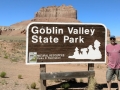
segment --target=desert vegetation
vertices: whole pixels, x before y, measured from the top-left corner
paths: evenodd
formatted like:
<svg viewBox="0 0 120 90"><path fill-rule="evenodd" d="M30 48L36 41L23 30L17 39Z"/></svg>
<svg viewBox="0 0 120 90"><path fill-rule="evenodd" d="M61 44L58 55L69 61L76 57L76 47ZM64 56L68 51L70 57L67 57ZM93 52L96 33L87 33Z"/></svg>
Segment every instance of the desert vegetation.
<svg viewBox="0 0 120 90"><path fill-rule="evenodd" d="M6 72L2 71L0 74L1 79L2 78L5 78L6 76Z"/></svg>
<svg viewBox="0 0 120 90"><path fill-rule="evenodd" d="M26 43L25 38L23 41L22 39L17 37L17 39L15 36L15 40L13 37L13 39L8 37L9 38L4 38L4 36L3 36L0 41L0 56L6 59L10 59L12 63L13 62L24 61L25 63L24 59L25 61L25 51L26 46L25 43L26 45L25 41Z"/></svg>

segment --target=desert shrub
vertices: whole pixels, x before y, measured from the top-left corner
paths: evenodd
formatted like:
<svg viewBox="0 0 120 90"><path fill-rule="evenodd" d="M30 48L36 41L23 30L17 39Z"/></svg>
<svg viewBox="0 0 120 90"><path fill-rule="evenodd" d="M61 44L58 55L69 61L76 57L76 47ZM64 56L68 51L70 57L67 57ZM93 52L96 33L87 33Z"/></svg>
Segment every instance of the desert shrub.
<svg viewBox="0 0 120 90"><path fill-rule="evenodd" d="M18 82L14 82L15 87L17 85L19 85Z"/></svg>
<svg viewBox="0 0 120 90"><path fill-rule="evenodd" d="M103 66L97 65L97 68L101 69L102 67Z"/></svg>
<svg viewBox="0 0 120 90"><path fill-rule="evenodd" d="M4 58L7 59L8 59L8 56L5 52Z"/></svg>
<svg viewBox="0 0 120 90"><path fill-rule="evenodd" d="M65 83L61 85L61 88L65 88L63 89L66 90L70 87L70 84L69 83Z"/></svg>
<svg viewBox="0 0 120 90"><path fill-rule="evenodd" d="M57 84L57 82L62 82L62 80L60 79L56 79L54 80Z"/></svg>
<svg viewBox="0 0 120 90"><path fill-rule="evenodd" d="M8 84L6 80L4 79L0 81L1 84L3 85L7 85Z"/></svg>
<svg viewBox="0 0 120 90"><path fill-rule="evenodd" d="M18 79L22 79L22 75L18 75Z"/></svg>
<svg viewBox="0 0 120 90"><path fill-rule="evenodd" d="M6 72L1 72L0 75L0 77L5 78L6 74Z"/></svg>
<svg viewBox="0 0 120 90"><path fill-rule="evenodd" d="M26 88L29 89L30 89L29 85L27 85Z"/></svg>
<svg viewBox="0 0 120 90"><path fill-rule="evenodd" d="M80 79L80 82L83 83L84 82L83 79Z"/></svg>
<svg viewBox="0 0 120 90"><path fill-rule="evenodd" d="M10 58L12 62L18 62L19 58L18 60L18 57L12 57Z"/></svg>
<svg viewBox="0 0 120 90"><path fill-rule="evenodd" d="M96 86L96 81L92 75L89 79L88 88L88 90L95 90Z"/></svg>
<svg viewBox="0 0 120 90"><path fill-rule="evenodd" d="M36 89L36 83L34 81L31 85L32 90L33 89Z"/></svg>

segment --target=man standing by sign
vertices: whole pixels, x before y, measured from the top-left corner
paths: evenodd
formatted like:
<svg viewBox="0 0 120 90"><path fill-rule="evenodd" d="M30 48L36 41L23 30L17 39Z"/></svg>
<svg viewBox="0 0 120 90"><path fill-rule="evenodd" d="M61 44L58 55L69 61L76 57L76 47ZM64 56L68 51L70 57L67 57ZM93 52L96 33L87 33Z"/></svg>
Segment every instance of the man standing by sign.
<svg viewBox="0 0 120 90"><path fill-rule="evenodd" d="M108 70L107 68L106 76L108 88L108 90L111 90L111 82L112 78L114 75L115 74L116 74L118 82L118 86L119 90L120 90L120 44L118 44L117 45L115 36L110 36L110 45L109 43L106 47L107 57L107 64Z"/></svg>

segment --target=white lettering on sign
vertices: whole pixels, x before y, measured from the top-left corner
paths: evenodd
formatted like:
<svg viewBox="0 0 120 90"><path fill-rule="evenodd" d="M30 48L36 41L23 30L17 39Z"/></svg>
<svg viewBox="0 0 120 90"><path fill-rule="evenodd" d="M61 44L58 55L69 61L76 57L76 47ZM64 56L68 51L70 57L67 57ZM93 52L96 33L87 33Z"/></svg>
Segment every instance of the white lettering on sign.
<svg viewBox="0 0 120 90"><path fill-rule="evenodd" d="M62 38L63 39L63 43L68 43L66 42L73 43L84 43L84 38L82 37L83 34L91 36L93 36L95 32L95 29L93 28L88 28L90 29L83 27L68 27L64 28L54 27L45 27L41 26L41 27L34 26L31 28L31 32L35 35L32 36L32 43L39 43L37 42L42 43L60 43L58 42L62 40L60 39L59 41L59 38ZM61 35L63 36L56 37L58 36L54 37L51 35L57 35L55 34ZM81 36L73 37L68 35L81 35ZM42 35L46 35L47 36L42 36ZM38 33L39 35L39 36L37 35ZM63 34L65 35L62 35ZM52 36L49 36L50 35Z"/></svg>
<svg viewBox="0 0 120 90"><path fill-rule="evenodd" d="M54 27L48 28L50 27L44 27L43 29L43 27L39 29L37 26L33 26L31 29L32 33L35 34L40 34L38 33L43 34L63 34L63 29L59 28L58 30L58 27Z"/></svg>
<svg viewBox="0 0 120 90"><path fill-rule="evenodd" d="M84 38L83 38L80 36L77 38L70 37L65 35L64 38L64 42L65 44L68 40L69 43L79 43L77 42L81 43L84 43Z"/></svg>
<svg viewBox="0 0 120 90"><path fill-rule="evenodd" d="M32 37L32 41L33 43L37 43L38 41L37 37L39 36L33 35Z"/></svg>
<svg viewBox="0 0 120 90"><path fill-rule="evenodd" d="M31 30L33 34L38 34L38 29L37 31L38 27L37 26L33 26ZM34 29L35 29L35 30L34 31Z"/></svg>
<svg viewBox="0 0 120 90"><path fill-rule="evenodd" d="M79 27L79 29L76 29L73 27L70 28L69 26L68 29L69 34L90 34L92 37L93 33L94 35L95 29L84 29L84 27Z"/></svg>
<svg viewBox="0 0 120 90"><path fill-rule="evenodd" d="M56 37L53 38L52 36L48 37L44 37L40 36L38 37L37 35L33 35L32 38L32 42L35 43L39 43L37 42L42 43L58 43L59 39Z"/></svg>

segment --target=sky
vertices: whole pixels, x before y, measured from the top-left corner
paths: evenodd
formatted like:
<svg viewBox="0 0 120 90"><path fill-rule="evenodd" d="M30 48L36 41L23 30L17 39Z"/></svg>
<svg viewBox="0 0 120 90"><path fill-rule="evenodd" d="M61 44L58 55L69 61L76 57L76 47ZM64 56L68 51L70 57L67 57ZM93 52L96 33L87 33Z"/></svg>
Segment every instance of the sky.
<svg viewBox="0 0 120 90"><path fill-rule="evenodd" d="M41 7L54 6L61 6L62 4L67 5L65 6L72 5L77 11L77 19L83 23L101 23L103 24L110 30L111 34L111 35L120 36L120 0L0 0L0 26L8 26L25 20L29 20L34 18L34 14L38 11L39 11Z"/></svg>

